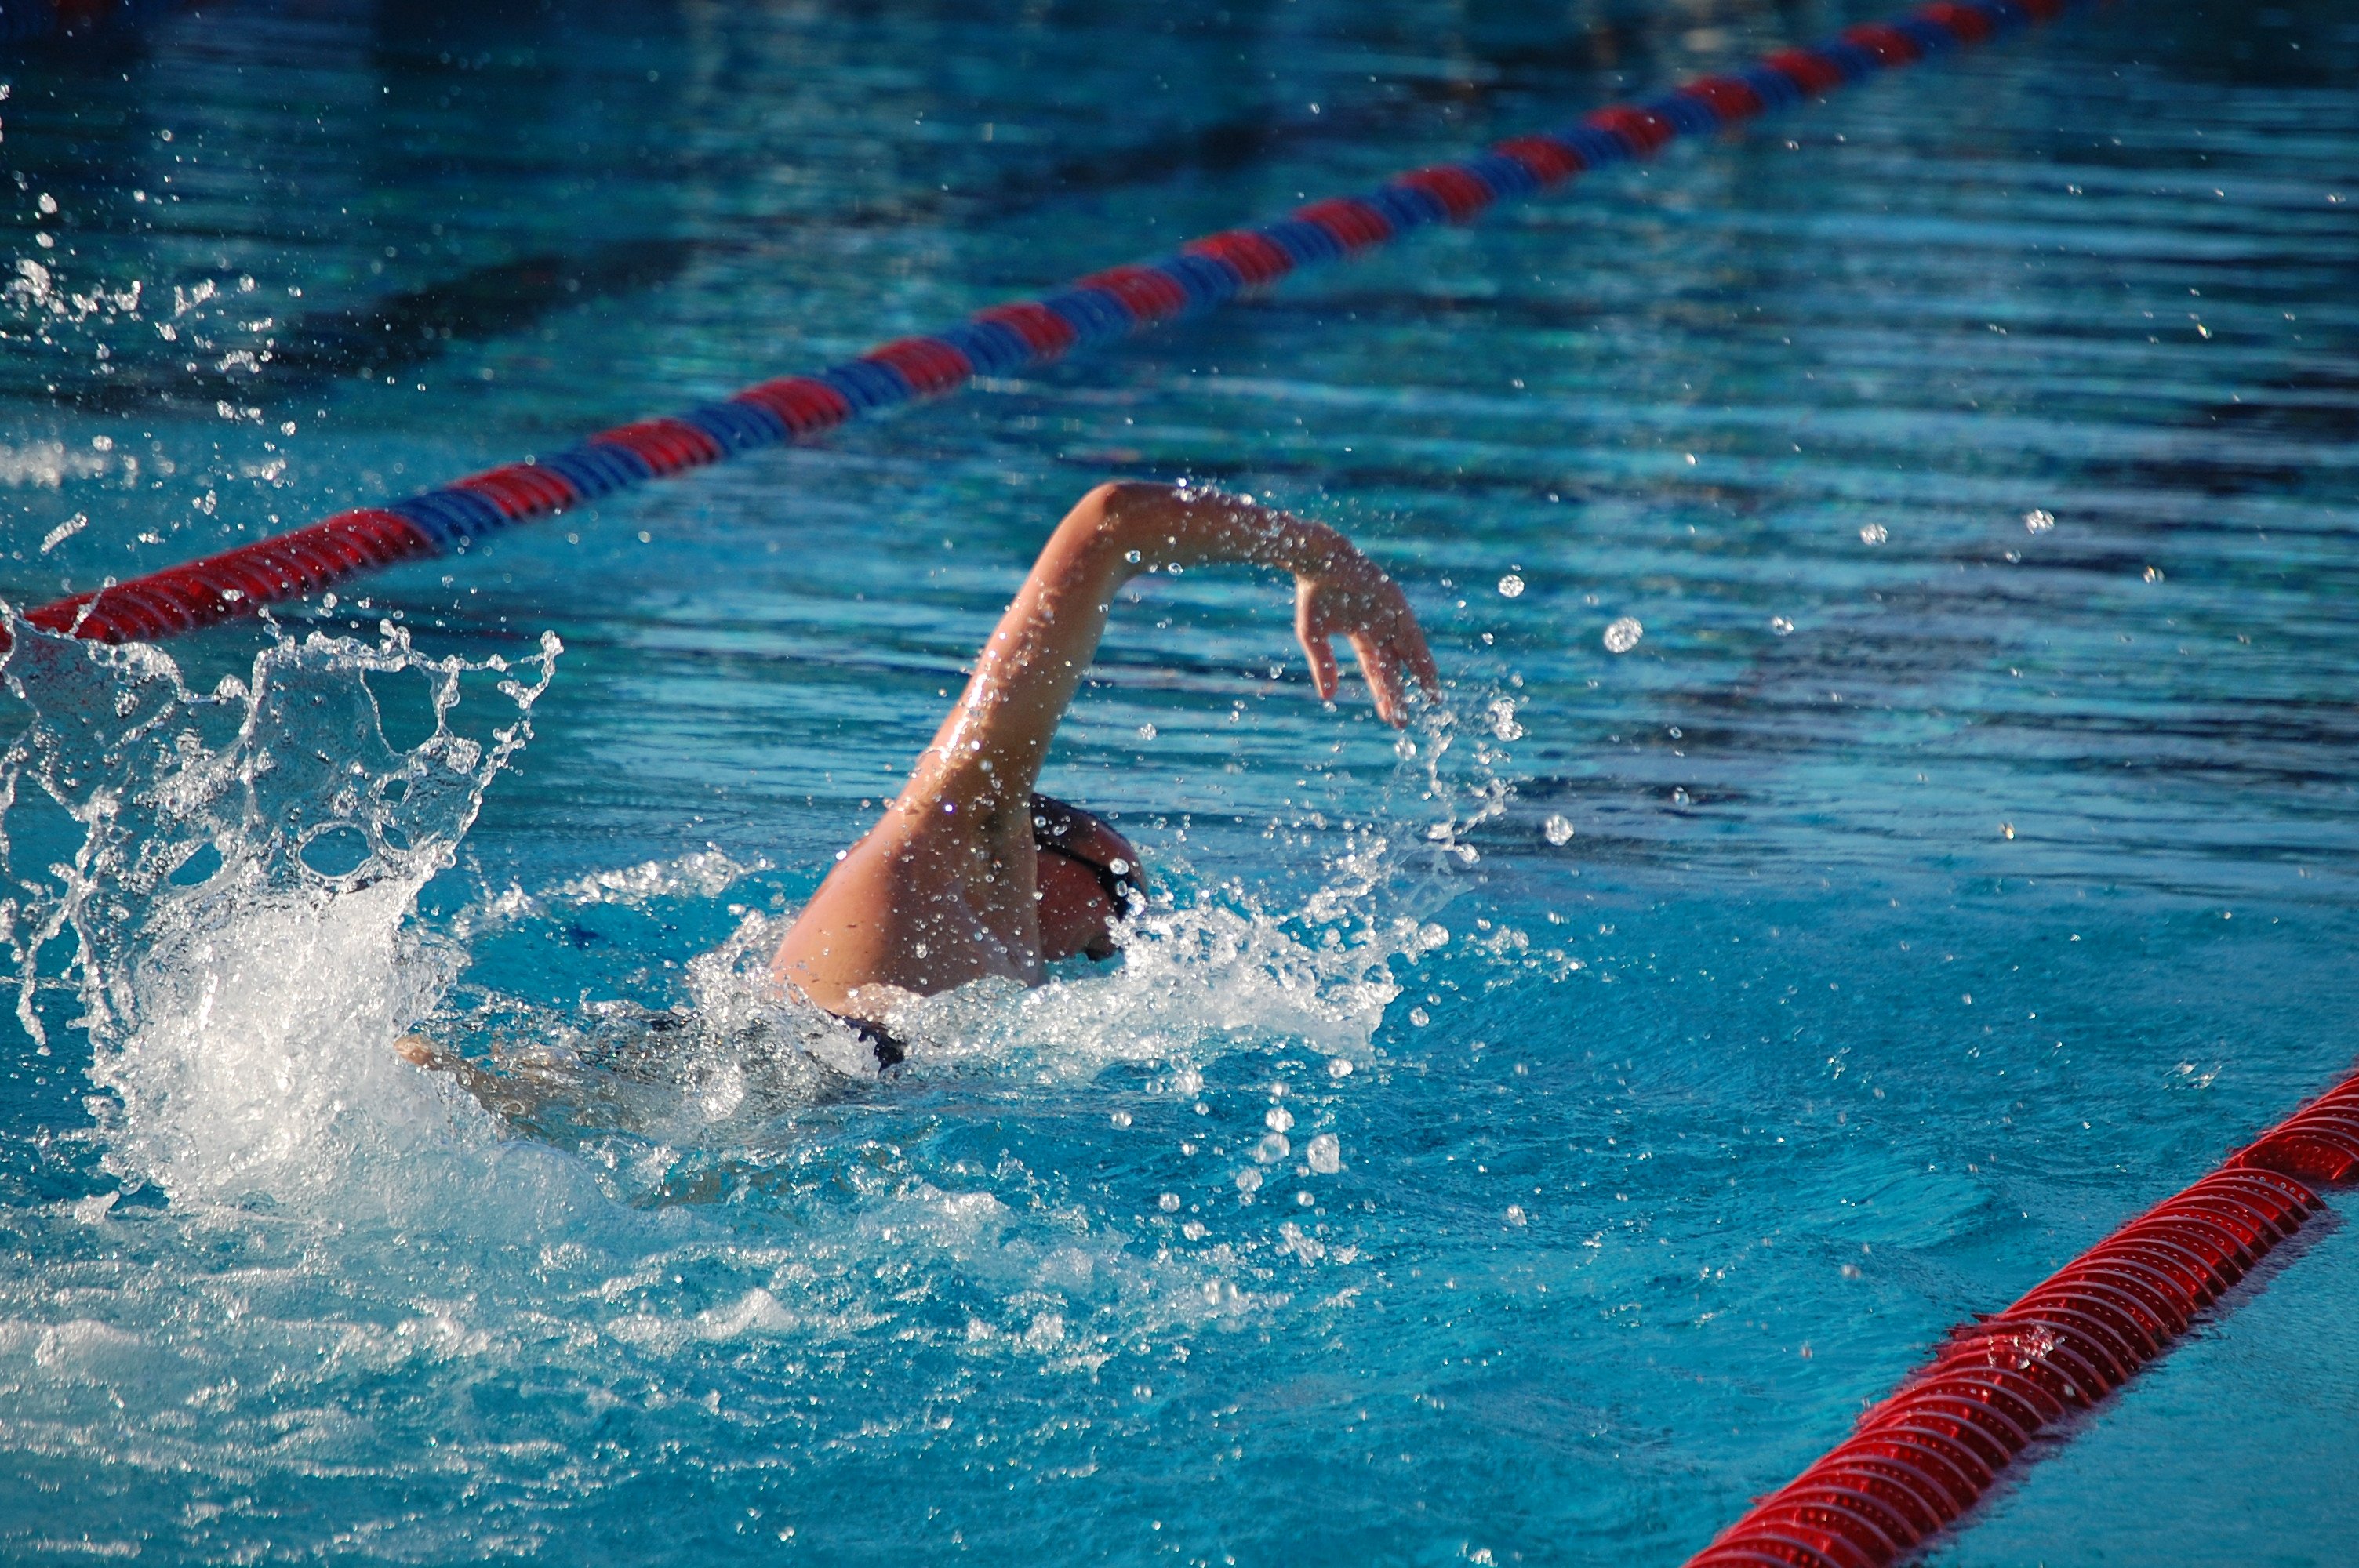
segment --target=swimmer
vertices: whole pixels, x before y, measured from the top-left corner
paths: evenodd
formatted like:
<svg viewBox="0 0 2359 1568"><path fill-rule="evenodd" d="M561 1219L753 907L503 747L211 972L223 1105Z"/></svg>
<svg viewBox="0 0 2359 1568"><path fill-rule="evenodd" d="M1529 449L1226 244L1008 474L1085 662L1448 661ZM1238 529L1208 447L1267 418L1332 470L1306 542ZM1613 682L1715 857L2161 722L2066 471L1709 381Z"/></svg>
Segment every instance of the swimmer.
<svg viewBox="0 0 2359 1568"><path fill-rule="evenodd" d="M1097 648L1117 589L1141 573L1232 563L1282 568L1296 579L1296 631L1319 696L1332 698L1340 685L1332 637L1352 645L1379 716L1397 728L1407 720L1409 683L1438 696L1437 669L1410 607L1393 580L1335 530L1238 497L1147 483L1115 482L1093 488L1060 523L984 649L960 699L878 822L842 857L777 946L769 973L864 1036L889 1067L903 1053L885 1025L896 1004L993 976L1038 986L1047 963L1079 955L1111 957L1111 927L1145 891L1136 849L1101 818L1034 792L1051 740Z"/></svg>

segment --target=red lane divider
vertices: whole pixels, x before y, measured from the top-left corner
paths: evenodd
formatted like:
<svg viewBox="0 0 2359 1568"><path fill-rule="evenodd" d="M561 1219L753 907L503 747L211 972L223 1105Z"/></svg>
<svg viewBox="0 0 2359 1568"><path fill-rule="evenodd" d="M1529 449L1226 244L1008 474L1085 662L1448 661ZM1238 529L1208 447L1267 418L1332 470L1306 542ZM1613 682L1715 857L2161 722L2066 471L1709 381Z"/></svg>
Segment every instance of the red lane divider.
<svg viewBox="0 0 2359 1568"><path fill-rule="evenodd" d="M1996 1315L1954 1330L1929 1363L1860 1421L1853 1434L1786 1487L1767 1497L1689 1563L1693 1568L1886 1568L1963 1516L2037 1436L2107 1396L2182 1335L2193 1319L2323 1205L2309 1184L2331 1186L2359 1183L2359 1074L2355 1074L2225 1161L2223 1167L2115 1230Z"/></svg>

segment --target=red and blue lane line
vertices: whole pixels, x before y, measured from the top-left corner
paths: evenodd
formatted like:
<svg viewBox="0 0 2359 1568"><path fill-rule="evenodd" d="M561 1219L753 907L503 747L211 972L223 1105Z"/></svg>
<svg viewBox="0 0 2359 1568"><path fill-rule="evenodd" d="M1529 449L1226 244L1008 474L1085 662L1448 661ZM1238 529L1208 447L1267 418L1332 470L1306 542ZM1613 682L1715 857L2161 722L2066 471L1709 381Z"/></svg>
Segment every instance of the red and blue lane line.
<svg viewBox="0 0 2359 1568"><path fill-rule="evenodd" d="M1689 1562L1689 1568L1887 1568L1960 1520L2036 1439L2059 1433L2158 1356L2264 1256L2324 1206L2314 1187L2359 1184L2359 1074L2355 1074L2228 1159L2219 1169L2115 1230L2000 1313L1953 1330L1930 1360L1889 1398L1864 1413L1851 1436L1752 1509Z"/></svg>
<svg viewBox="0 0 2359 1568"><path fill-rule="evenodd" d="M818 374L767 381L719 403L597 433L567 450L479 473L400 502L343 513L291 532L32 610L26 620L44 629L111 643L158 640L316 592L348 577L408 559L445 555L515 523L564 512L639 484L775 444L810 438L854 418L953 391L973 377L1006 374L1215 307L1309 266L1353 256L1425 225L1466 222L1499 200L1533 195L1591 170L1651 156L1678 137L1706 135L1871 77L2047 21L2094 0L1959 0L1924 5L1896 21L1854 27L1815 48L1784 49L1737 73L1703 76L1646 102L1607 107L1562 130L1507 139L1470 158L1411 171L1364 196L1320 200L1275 223L1219 232L1188 243L1176 256L1096 272L1049 296L993 307L939 334L900 339Z"/></svg>

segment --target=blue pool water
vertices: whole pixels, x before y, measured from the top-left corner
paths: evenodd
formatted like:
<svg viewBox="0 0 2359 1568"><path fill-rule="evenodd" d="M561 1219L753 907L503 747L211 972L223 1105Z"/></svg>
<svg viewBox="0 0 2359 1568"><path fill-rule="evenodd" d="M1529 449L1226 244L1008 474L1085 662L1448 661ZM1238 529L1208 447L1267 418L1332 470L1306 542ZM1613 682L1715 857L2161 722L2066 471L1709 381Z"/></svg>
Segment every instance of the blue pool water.
<svg viewBox="0 0 2359 1568"><path fill-rule="evenodd" d="M2264 9L2153 0L1908 74L1071 363L559 519L288 612L147 653L23 643L7 662L6 943L33 984L0 1049L0 1555L11 1561L1673 1563L1832 1443L1954 1323L1997 1305L2349 1067L2358 915L2359 388L2359 30L2325 0ZM982 306L1877 14L1846 3L789 5L220 2L0 59L11 277L0 322L0 598L32 604L848 354ZM745 967L898 778L1054 517L1107 473L1206 477L1337 522L1397 570L1428 622L1451 689L1405 739L1308 694L1277 586L1230 576L1155 583L1123 609L1049 778L1142 839L1162 895L1118 968L935 1003L902 1077L880 1084L746 980ZM2331 1223L1932 1553L1941 1564L2342 1563L2359 1448L2359 1247ZM496 1112L390 1055L412 1025L483 1067Z"/></svg>

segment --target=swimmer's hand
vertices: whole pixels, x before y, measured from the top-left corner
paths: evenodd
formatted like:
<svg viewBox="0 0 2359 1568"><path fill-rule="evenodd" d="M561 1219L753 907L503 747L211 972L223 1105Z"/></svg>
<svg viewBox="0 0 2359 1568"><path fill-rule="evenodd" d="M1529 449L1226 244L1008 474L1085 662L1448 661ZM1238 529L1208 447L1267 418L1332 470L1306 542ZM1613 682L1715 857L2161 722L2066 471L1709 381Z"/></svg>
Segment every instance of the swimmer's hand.
<svg viewBox="0 0 2359 1568"><path fill-rule="evenodd" d="M1322 699L1332 699L1340 687L1340 674L1331 640L1340 634L1349 640L1381 719L1397 728L1408 721L1407 684L1411 676L1430 697L1440 695L1439 672L1418 622L1398 585L1339 535L1334 543L1342 547L1328 563L1297 576L1296 634L1306 654L1315 687Z"/></svg>
<svg viewBox="0 0 2359 1568"><path fill-rule="evenodd" d="M1060 527L1060 537L1094 545L1101 561L1108 551L1120 552L1116 577L1234 561L1281 568L1295 577L1297 588L1296 631L1320 697L1331 700L1339 689L1339 667L1331 644L1335 636L1349 639L1380 718L1397 728L1408 721L1408 687L1412 680L1430 697L1440 697L1439 672L1416 618L1398 585L1338 530L1218 490L1116 482L1094 489ZM1043 566L1055 556L1059 543L1053 541Z"/></svg>

